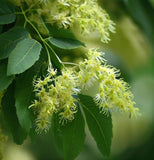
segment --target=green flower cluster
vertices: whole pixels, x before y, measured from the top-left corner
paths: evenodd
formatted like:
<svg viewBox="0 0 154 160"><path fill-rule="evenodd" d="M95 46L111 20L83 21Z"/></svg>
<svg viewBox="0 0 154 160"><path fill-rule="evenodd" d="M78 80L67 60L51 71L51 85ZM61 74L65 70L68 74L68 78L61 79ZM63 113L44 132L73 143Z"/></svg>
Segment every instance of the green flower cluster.
<svg viewBox="0 0 154 160"><path fill-rule="evenodd" d="M100 110L106 113L108 113L108 111L117 110L117 109L121 112L129 112L130 117L138 111L138 108L134 108L135 103L133 100L133 94L130 92L128 84L121 79L116 78L120 75L118 70L115 68L106 64L106 62L103 58L103 54L100 52L98 52L94 49L90 50L87 55L88 59L85 59L84 62L80 62L80 68L79 77L82 88L88 89L90 87L97 81L98 87L98 93L94 96L94 100L97 104L99 106Z"/></svg>
<svg viewBox="0 0 154 160"><path fill-rule="evenodd" d="M60 123L64 124L65 121L74 119L74 114L77 110L76 109L75 101L77 100L72 96L75 95L80 91L75 87L77 86L77 82L76 77L74 74L73 70L64 68L62 71L62 75L58 76L56 76L56 71L55 71L51 69L46 77L42 80L40 78L36 80L34 80L34 90L36 93L36 98L37 98L34 102L30 107L34 108L38 112L37 115L36 123L37 127L36 130L39 134L42 130L46 132L49 128L51 119L50 119L54 112L55 113L59 113L60 119Z"/></svg>
<svg viewBox="0 0 154 160"><path fill-rule="evenodd" d="M116 79L119 75L119 71L112 67L107 65L102 53L94 49L90 49L87 54L87 59L83 60L85 61L80 62L78 66L71 68L64 68L61 75L57 76L55 71L51 69L46 77L42 81L40 78L34 81L34 90L36 94L37 99L30 107L36 108L38 116L36 122L37 127L36 131L41 132L42 130L47 131L49 128L51 118L54 112L59 114L62 125L66 121L74 119L74 115L77 111L76 102L79 100L73 97L79 93L82 93L83 90L88 90L92 86L98 83L98 87L97 94L93 98L96 103L100 109L100 112L104 112L106 113L111 112L118 109L121 112L129 112L129 116L131 117L136 114L137 108L134 107L135 103L133 100L133 96L129 89L128 84L121 79Z"/></svg>
<svg viewBox="0 0 154 160"><path fill-rule="evenodd" d="M67 28L72 26L74 23L78 24L80 29L81 33L85 34L89 35L88 34L93 32L97 32L100 34L101 40L101 41L106 43L107 42L110 40L109 37L109 31L114 32L114 24L110 19L107 13L98 5L97 0L57 0L54 5L54 9L51 9L49 15L51 16L47 17L47 21L51 23L57 23L58 26L61 27Z"/></svg>
<svg viewBox="0 0 154 160"><path fill-rule="evenodd" d="M60 119L60 123L64 124L65 122L70 121L74 119L74 115L77 111L78 107L75 105L79 102L77 98L79 93L84 93L83 91L87 91L92 87L96 85L97 94L94 94L93 98L100 110L100 112L108 113L117 110L121 112L129 112L129 116L131 117L136 114L137 108L134 107L135 103L133 100L133 96L129 89L128 84L121 79L118 78L119 74L119 71L111 66L107 65L106 61L103 57L104 53L99 52L95 49L90 49L87 53L87 58L82 61L74 67L70 68L63 67L60 75L58 75L57 71L52 69L49 64L48 74L43 78L35 78L34 83L34 89L36 98L30 108L33 108L36 112L37 116L36 121L36 130L38 133L43 131L47 132L50 126L51 118L54 113L58 113ZM73 25L78 24L80 29L83 34L88 34L94 32L99 32L101 39L101 41L107 43L109 40L109 32L114 32L114 23L110 19L107 13L97 4L97 0L25 0L11 0L18 6L22 5L26 15L30 21L35 21L38 29L42 34L41 30L44 23L42 22L40 17L43 15L46 22L52 24L56 24L59 28L62 27L66 29L73 27ZM26 10L25 6L25 2L29 8Z"/></svg>
<svg viewBox="0 0 154 160"><path fill-rule="evenodd" d="M106 43L110 40L109 37L109 32L114 32L115 28L114 27L115 24L111 21L108 14L98 5L97 0L45 0L10 0L15 3L14 4L19 6L22 5L22 2L26 2L28 6L34 8L35 12L31 12L30 8L29 11L29 18L30 20L35 22L39 27L39 28L43 28L44 26L40 18L43 15L45 17L46 23L55 24L60 28L64 27L65 29L72 28L76 23L79 27L81 32L82 33L87 35L93 32L99 33L101 40L101 41ZM45 32L45 28L41 30L43 30L43 32Z"/></svg>

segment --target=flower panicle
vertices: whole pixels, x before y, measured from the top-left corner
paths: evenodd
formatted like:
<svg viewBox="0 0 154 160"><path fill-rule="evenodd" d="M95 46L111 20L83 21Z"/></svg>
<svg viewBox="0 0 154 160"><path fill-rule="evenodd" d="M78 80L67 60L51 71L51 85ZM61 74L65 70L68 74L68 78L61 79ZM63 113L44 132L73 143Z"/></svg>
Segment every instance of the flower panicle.
<svg viewBox="0 0 154 160"><path fill-rule="evenodd" d="M40 17L44 16L46 22L51 24L52 25L56 25L60 28L68 29L73 27L76 24L78 24L81 34L87 35L90 33L95 33L93 32L99 33L100 38L103 43L107 43L110 39L110 32L114 33L115 31L115 23L111 20L110 19L109 15L100 7L97 1L98 0L49 0L11 0L15 5L20 6L25 2L29 8L35 8L36 12L35 13L30 10L29 11L29 19L37 24L38 28L42 34L43 33L48 34Z"/></svg>
<svg viewBox="0 0 154 160"><path fill-rule="evenodd" d="M79 91L79 89L75 88L77 81L76 83L76 78L71 69L65 69L62 71L62 75L56 76L57 72L54 70L49 70L48 74L42 79L40 78L34 80L33 84L36 97L32 105L28 107L38 111L37 112L36 127L36 131L37 133L41 133L42 131L47 132L50 126L51 116L52 118L53 113L59 113L59 116L61 120L61 123L64 123L64 121L70 121L74 119L74 115L76 112L76 106L74 102L76 101L73 95L77 94Z"/></svg>
<svg viewBox="0 0 154 160"><path fill-rule="evenodd" d="M118 78L120 74L119 70L118 70L111 66L107 64L106 60L104 58L104 54L96 49L90 49L87 54L87 58L80 62L78 66L71 68L66 68L62 69L62 74L57 76L57 71L52 69L47 71L48 73L43 79L39 78L34 80L34 89L36 97L33 103L30 107L37 111L36 130L39 134L42 131L47 132L50 126L51 118L54 113L58 113L60 119L60 123L63 125L68 121L72 121L74 118L74 116L78 109L75 102L78 102L77 95L84 90L87 90L95 84L97 83L98 88L96 94L94 94L93 98L96 104L99 108L101 113L108 115L113 111L125 112L129 112L129 117L137 115L139 109L134 107L135 103L133 100L133 95L130 91L130 86L125 82L121 79Z"/></svg>
<svg viewBox="0 0 154 160"><path fill-rule="evenodd" d="M120 71L115 68L111 66L106 64L106 60L103 59L104 54L100 52L99 53L96 49L92 49L88 51L87 55L87 59L85 59L83 63L82 61L79 66L80 68L79 76L80 82L80 86L82 86L82 89L87 89L92 86L93 86L96 81L99 83L98 88L98 90L94 97L95 104L96 103L99 107L101 112L107 113L112 111L119 110L119 112L129 112L129 117L131 117L136 114L136 113L139 109L135 107L135 103L133 99L133 95L130 91L130 86L125 82L121 79L117 78L120 76Z"/></svg>

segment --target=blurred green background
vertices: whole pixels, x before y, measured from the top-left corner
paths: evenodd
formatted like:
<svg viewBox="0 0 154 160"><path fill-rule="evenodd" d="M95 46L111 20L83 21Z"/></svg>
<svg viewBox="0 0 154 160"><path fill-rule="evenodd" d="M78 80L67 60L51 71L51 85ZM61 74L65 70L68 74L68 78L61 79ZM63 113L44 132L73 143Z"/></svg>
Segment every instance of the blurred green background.
<svg viewBox="0 0 154 160"><path fill-rule="evenodd" d="M154 151L153 153L154 145L154 100L154 0L99 0L100 5L107 11L111 18L116 24L116 33L111 35L111 41L107 44L102 44L100 41L100 37L95 33L88 37L84 37L81 35L77 35L79 39L86 43L88 48L97 47L106 53L105 56L109 63L121 70L121 77L130 84L136 102L136 106L140 109L141 116L135 119L129 119L127 114L122 115L118 113L113 113L113 137L110 160L150 160L154 159ZM56 151L52 143L50 132L46 135L38 136L32 144L29 138L22 146L16 146L10 139L4 147L4 160L20 160L18 159L27 160L61 160L62 158ZM77 158L77 160L105 160L97 149L96 145L87 128L86 131L87 136L84 148L81 154ZM72 59L72 53L71 57L68 51L64 52L57 49L57 52L64 61L68 61ZM84 47L73 51L75 57L82 57L85 51Z"/></svg>

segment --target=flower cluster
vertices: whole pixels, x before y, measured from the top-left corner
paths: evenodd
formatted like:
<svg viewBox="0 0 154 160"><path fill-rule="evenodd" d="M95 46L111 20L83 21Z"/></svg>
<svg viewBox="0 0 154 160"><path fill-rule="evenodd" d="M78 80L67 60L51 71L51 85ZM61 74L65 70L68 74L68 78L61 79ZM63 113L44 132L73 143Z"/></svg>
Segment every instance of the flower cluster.
<svg viewBox="0 0 154 160"><path fill-rule="evenodd" d="M101 41L106 43L107 42L109 41L109 31L114 32L114 24L110 19L107 13L98 5L97 0L56 0L58 1L54 4L55 6L54 10L50 10L50 17L47 17L47 21L48 21L51 23L57 23L59 27L63 27L66 28L71 27L74 23L78 24L80 29L82 33L87 34L88 34L92 32L97 32L99 33L101 37Z"/></svg>
<svg viewBox="0 0 154 160"><path fill-rule="evenodd" d="M132 117L139 109L134 107L135 103L133 100L133 96L129 89L128 84L121 79L116 78L119 76L119 71L112 67L106 64L106 60L103 57L104 53L99 52L95 49L90 49L87 54L87 59L84 59L84 61L80 62L78 66L71 68L64 68L61 75L57 75L56 71L51 69L46 77L42 81L41 78L34 80L34 90L36 93L36 98L37 98L34 102L30 107L37 109L37 117L36 121L37 129L36 127L37 132L42 131L42 130L47 131L49 128L50 123L50 119L53 113L58 113L60 117L62 123L68 120L74 120L74 115L77 111L76 103L77 101L75 97L78 93L82 93L83 90L88 90L92 85L93 87L96 83L98 84L97 89L97 93L93 97L94 101L98 106L101 112L103 112L107 114L112 111L118 110L121 112L129 112L129 116Z"/></svg>
<svg viewBox="0 0 154 160"><path fill-rule="evenodd" d="M98 32L101 38L101 41L106 43L110 40L109 37L109 32L114 32L115 28L114 27L115 24L111 21L108 14L98 5L97 0L45 0L11 0L14 4L19 6L23 3L21 2L26 2L30 9L31 8L33 7L37 12L30 12L29 8L29 16L30 20L35 22L43 31L45 31L45 27L43 30L44 25L40 18L42 14L45 18L47 23L54 24L55 24L60 28L62 27L66 29L73 27L74 24L77 24L79 26L81 33L85 34L89 35L88 34L92 32Z"/></svg>
<svg viewBox="0 0 154 160"><path fill-rule="evenodd" d="M37 115L36 124L37 126L36 131L38 132L42 131L42 130L46 132L49 128L51 117L54 113L59 113L60 118L62 125L65 121L69 120L73 120L74 118L74 113L77 111L75 103L76 99L73 96L77 94L79 90L74 86L77 86L77 81L76 77L71 69L66 69L66 68L62 70L62 75L56 76L56 71L52 70L50 70L47 76L42 80L40 78L36 80L34 80L34 90L36 93L36 98L37 98L34 102L30 107L31 107L37 110Z"/></svg>
<svg viewBox="0 0 154 160"><path fill-rule="evenodd" d="M133 113L134 115L138 110L139 109L134 107L135 103L133 100L133 94L130 92L128 84L121 79L116 78L120 75L118 70L106 64L106 61L102 58L103 54L99 52L98 52L94 49L90 50L87 55L88 59L85 59L84 62L80 62L80 68L79 77L82 88L87 89L94 84L94 80L98 82L98 93L94 96L94 100L99 107L102 112L108 113L108 111L117 110L117 109L121 112L129 112L129 116L132 117Z"/></svg>

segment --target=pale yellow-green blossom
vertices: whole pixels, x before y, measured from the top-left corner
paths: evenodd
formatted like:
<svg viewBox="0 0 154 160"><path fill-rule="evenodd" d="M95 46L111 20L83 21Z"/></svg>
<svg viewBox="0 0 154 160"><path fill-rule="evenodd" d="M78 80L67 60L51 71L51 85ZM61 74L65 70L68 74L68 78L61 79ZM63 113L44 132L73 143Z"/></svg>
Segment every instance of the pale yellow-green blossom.
<svg viewBox="0 0 154 160"><path fill-rule="evenodd" d="M52 68L44 79L39 78L34 81L34 90L36 93L36 98L37 98L31 106L33 108L37 111L37 116L36 123L37 127L35 131L40 132L43 130L46 131L50 128L50 123L53 113L58 113L61 122L63 125L65 121L70 121L74 119L74 115L77 111L76 103L79 100L74 98L74 95L77 95L78 93L82 93L83 90L87 90L97 82L98 86L97 93L92 97L102 113L108 114L110 112L115 111L124 112L128 112L130 118L137 113L139 109L134 107L135 103L133 100L133 95L129 89L129 85L121 79L119 79L119 71L111 66L107 65L106 61L103 57L104 53L99 52L95 49L90 49L87 53L87 58L80 62L76 67L70 68L64 68L61 75L57 75L56 70L55 72Z"/></svg>
<svg viewBox="0 0 154 160"><path fill-rule="evenodd" d="M50 16L48 16L46 17L47 21L51 23L56 23L59 27L63 27L67 29L67 28L72 27L72 26L74 23L79 25L80 30L83 34L87 34L87 35L93 32L97 32L100 34L101 40L101 41L106 43L107 42L110 40L109 37L109 32L114 32L114 24L110 19L107 13L98 5L97 0L57 0L54 4L54 8L48 12Z"/></svg>
<svg viewBox="0 0 154 160"><path fill-rule="evenodd" d="M105 60L103 58L101 53L94 49L88 51L87 57L84 61L79 64L80 69L79 76L80 85L83 89L87 89L93 85L95 81L97 81L99 85L98 86L98 93L94 96L94 100L99 107L102 112L108 113L109 111L113 111L118 110L121 112L129 112L129 116L131 117L137 113L135 112L139 110L140 109L133 107L135 106L135 102L133 100L133 95L130 91L129 89L129 85L121 79L118 78L119 74L120 75L118 70L111 66L107 65Z"/></svg>
<svg viewBox="0 0 154 160"><path fill-rule="evenodd" d="M93 86L97 83L98 85L97 92L93 98L98 108L99 106L100 112L106 113L118 110L121 112L129 112L129 116L131 117L136 114L139 108L135 108L135 103L133 100L133 94L130 92L128 84L121 79L119 79L119 71L113 67L108 65L106 61L103 57L104 53L100 52L95 49L91 49L86 53L87 58L80 62L75 67L69 68L65 67L61 70L61 74L59 75L56 70L50 69L48 70L48 74L43 77L35 78L33 85L34 85L35 99L32 104L29 108L34 109L37 116L36 121L36 131L39 133L43 131L46 132L50 129L51 119L54 113L58 113L60 119L60 123L63 124L74 119L74 115L78 109L76 105L78 102L77 95L84 90L88 91L89 88ZM110 19L107 13L98 5L97 0L47 0L49 1L41 0L12 0L16 6L21 6L25 11L24 15L25 13L29 21L35 22L36 27L40 33L44 35L48 34L43 21L50 24L55 25L60 28L71 29L74 25L78 25L82 33L87 35L93 32L98 32L100 35L101 41L107 43L109 40L109 36L110 32L114 32L114 23ZM29 6L26 11L25 3ZM42 22L41 17L42 15L44 18ZM24 25L26 26L26 22Z"/></svg>
<svg viewBox="0 0 154 160"><path fill-rule="evenodd" d="M38 133L42 131L46 131L45 132L49 129L51 118L54 112L55 113L59 113L60 119L60 123L64 124L66 120L73 120L74 118L74 114L77 111L75 103L76 99L72 97L75 95L80 91L76 88L75 87L77 83L76 78L76 77L71 69L66 69L66 68L62 70L62 75L56 76L56 71L52 70L50 70L47 76L43 79L40 78L34 81L34 90L36 93L36 98L37 98L34 102L30 107L34 108L37 112L38 117L37 115L36 123L37 127L36 130Z"/></svg>
<svg viewBox="0 0 154 160"><path fill-rule="evenodd" d="M46 28L45 28L43 23L41 20L41 16L43 16L45 20L46 23L53 24L51 25L56 24L59 28L63 28L67 29L69 28L73 28L74 25L78 25L80 29L81 33L87 35L92 33L93 32L99 33L102 42L103 42L107 43L110 39L109 37L110 33L115 31L114 25L113 21L111 21L109 16L98 4L97 0L11 0L14 4L18 6L22 6L22 2L26 2L28 6L28 10L27 15L29 19L37 24L37 26L41 33L42 33L46 32ZM35 12L31 11L35 9Z"/></svg>

